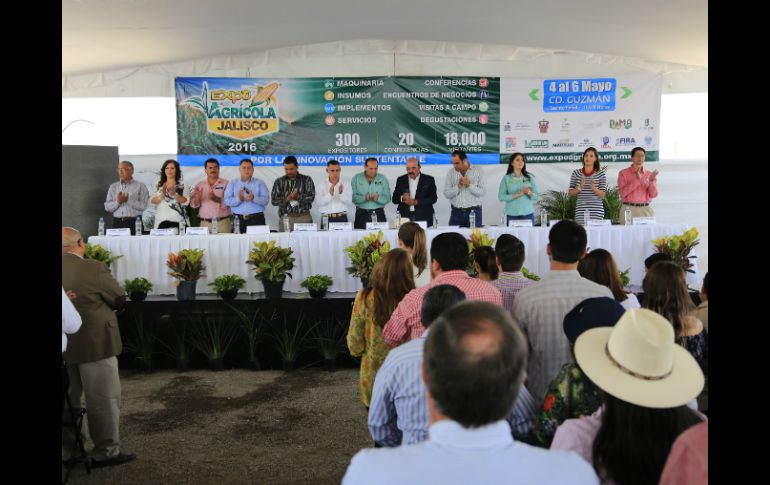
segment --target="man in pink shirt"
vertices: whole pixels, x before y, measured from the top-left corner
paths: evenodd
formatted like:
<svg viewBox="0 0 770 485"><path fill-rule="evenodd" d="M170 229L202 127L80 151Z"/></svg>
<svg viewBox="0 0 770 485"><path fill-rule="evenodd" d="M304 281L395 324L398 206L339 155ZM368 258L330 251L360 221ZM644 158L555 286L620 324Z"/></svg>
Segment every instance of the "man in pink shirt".
<svg viewBox="0 0 770 485"><path fill-rule="evenodd" d="M231 210L224 202L224 194L228 181L219 177L219 171L220 169L218 160L214 158L210 158L204 162L204 168L207 178L199 182L193 187L192 198L190 206L194 208L199 208L200 227L208 227L211 233L212 218L216 217L218 233L231 233L232 229L230 220Z"/></svg>
<svg viewBox="0 0 770 485"><path fill-rule="evenodd" d="M456 287L465 293L467 300L481 300L502 306L502 297L500 291L491 284L482 280L470 277L465 271L468 260L468 243L464 237L458 233L451 232L438 235L432 240L430 251L431 260L430 267L432 280L428 285L409 291L396 308L383 329L383 339L392 348L422 335L425 330L421 323L420 317L424 295L432 287L443 284L448 284Z"/></svg>
<svg viewBox="0 0 770 485"><path fill-rule="evenodd" d="M640 147L634 147L631 152L632 165L620 171L618 177L618 187L622 203L620 212L621 224L625 224L625 211L630 209L632 217L648 217L655 215L650 206L651 199L657 197L658 193L656 180L658 169L651 172L643 168L646 151Z"/></svg>

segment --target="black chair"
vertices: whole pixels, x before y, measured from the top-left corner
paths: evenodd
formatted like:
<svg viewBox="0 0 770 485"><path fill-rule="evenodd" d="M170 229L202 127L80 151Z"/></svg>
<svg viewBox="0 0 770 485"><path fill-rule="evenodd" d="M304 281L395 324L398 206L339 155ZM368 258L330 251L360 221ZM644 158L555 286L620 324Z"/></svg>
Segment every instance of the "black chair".
<svg viewBox="0 0 770 485"><path fill-rule="evenodd" d="M91 463L90 458L85 449L82 432L83 421L87 410L83 408L74 408L68 393L68 376L65 362L62 362L63 381L66 380L66 384L63 388L64 407L62 415L62 428L70 428L75 434L75 439L77 447L70 459L63 463L66 469L66 473L63 481L63 485L67 483L72 468L78 463L84 463L87 474L91 474ZM76 452L79 451L79 455L75 455Z"/></svg>

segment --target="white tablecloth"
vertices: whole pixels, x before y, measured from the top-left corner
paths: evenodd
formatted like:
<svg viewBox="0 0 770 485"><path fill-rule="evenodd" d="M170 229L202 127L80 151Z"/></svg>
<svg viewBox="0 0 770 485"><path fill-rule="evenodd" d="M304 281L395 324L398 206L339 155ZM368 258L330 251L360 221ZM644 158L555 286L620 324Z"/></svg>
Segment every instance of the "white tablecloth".
<svg viewBox="0 0 770 485"><path fill-rule="evenodd" d="M174 280L168 273L165 263L169 252L176 252L185 248L204 248L205 277L199 279L197 293L214 293L208 284L218 277L227 274L238 274L247 281L244 292L263 292L263 286L255 277L250 265L245 264L250 249L255 241L276 240L278 245L294 249L295 265L291 278L287 278L284 290L292 292L306 292L299 284L308 276L315 274L331 275L335 283L328 290L334 292L355 292L362 288L360 279L350 276L345 269L351 264L343 250L365 236L370 231L356 230L352 231L275 233L256 235L221 234L206 236L150 236L90 237L88 243L99 244L116 255L123 255L111 267L112 272L121 284L126 280L144 276L154 284L152 295L175 294ZM688 226L669 224L587 227L589 249L604 248L612 253L621 271L630 267L631 284L640 285L644 276L644 259L655 251L651 240L664 236L682 234ZM545 228L510 228L493 226L481 229L495 239L503 233L510 233L522 240L526 249L525 267L542 277L550 270L546 248L548 233ZM428 246L437 234L454 230L469 238L471 229L427 229ZM688 274L687 281L692 287L701 283L695 258L694 274ZM397 230L385 230L384 235L393 247L397 247Z"/></svg>

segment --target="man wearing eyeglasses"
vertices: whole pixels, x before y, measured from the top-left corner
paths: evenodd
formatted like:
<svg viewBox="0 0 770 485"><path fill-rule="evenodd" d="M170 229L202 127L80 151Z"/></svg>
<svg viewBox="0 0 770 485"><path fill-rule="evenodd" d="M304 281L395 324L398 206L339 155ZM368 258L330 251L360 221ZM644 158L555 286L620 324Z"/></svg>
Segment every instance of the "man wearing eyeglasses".
<svg viewBox="0 0 770 485"><path fill-rule="evenodd" d="M104 205L106 211L112 213L113 217L112 228L129 228L133 236L135 233L135 224L136 218L142 215L143 211L147 208L149 199L149 192L145 184L133 179L133 166L131 162L123 161L119 163L118 172L120 180L110 185Z"/></svg>

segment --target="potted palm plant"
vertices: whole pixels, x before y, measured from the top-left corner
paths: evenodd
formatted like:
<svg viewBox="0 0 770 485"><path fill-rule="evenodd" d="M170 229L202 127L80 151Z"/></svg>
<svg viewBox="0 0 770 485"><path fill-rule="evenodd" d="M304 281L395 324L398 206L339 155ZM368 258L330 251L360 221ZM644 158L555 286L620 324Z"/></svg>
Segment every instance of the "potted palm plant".
<svg viewBox="0 0 770 485"><path fill-rule="evenodd" d="M167 354L174 358L179 372L186 372L189 368L190 344L187 338L187 324L175 325L171 320L171 325L174 331L174 339L170 344L160 339L156 339L168 350ZM169 315L163 315L161 318L171 319ZM190 319L188 314L188 324Z"/></svg>
<svg viewBox="0 0 770 485"><path fill-rule="evenodd" d="M219 319L212 317L207 317L201 324L195 327L192 336L192 346L206 356L213 371L220 371L224 370L223 360L235 338L236 328L227 321L223 319Z"/></svg>
<svg viewBox="0 0 770 485"><path fill-rule="evenodd" d="M540 207L546 209L549 220L553 221L558 220L574 220L577 198L571 196L565 191L550 190L542 194L538 203Z"/></svg>
<svg viewBox="0 0 770 485"><path fill-rule="evenodd" d="M142 314L137 311L134 315L134 328L126 340L124 348L127 354L135 354L135 361L138 369L142 372L152 372L152 355L155 353L153 347L155 340L152 324L145 325Z"/></svg>
<svg viewBox="0 0 770 485"><path fill-rule="evenodd" d="M313 328L305 329L304 320L304 314L300 313L296 321L293 325L289 324L285 314L283 324L279 330L274 330L270 336L274 341L276 351L282 356L283 371L290 371L294 369L296 365L296 361L300 353L305 347L306 341Z"/></svg>
<svg viewBox="0 0 770 485"><path fill-rule="evenodd" d="M313 334L312 338L318 351L324 360L325 367L328 371L332 372L336 370L336 357L347 349L346 344L347 328L343 322L336 319L330 318L319 322L314 328Z"/></svg>
<svg viewBox="0 0 770 485"><path fill-rule="evenodd" d="M245 286L246 281L238 275L233 274L229 275L224 275L217 278L211 283L209 284L222 299L227 301L235 299L239 290Z"/></svg>
<svg viewBox="0 0 770 485"><path fill-rule="evenodd" d="M284 283L287 276L291 278L293 276L289 272L294 266L295 259L292 255L293 251L291 248L284 248L277 246L275 241L267 242L255 242L253 247L249 253L249 258L246 262L254 266L255 273L255 277L263 283L265 290L265 294L267 298L281 298Z"/></svg>
<svg viewBox="0 0 770 485"><path fill-rule="evenodd" d="M607 187L604 198L602 199L605 217L610 219L614 225L620 224L620 213L622 202L620 196L618 186Z"/></svg>
<svg viewBox="0 0 770 485"><path fill-rule="evenodd" d="M326 275L322 275L313 275L308 277L302 282L300 286L308 289L310 295L314 298L321 298L325 296L327 292L327 288L333 284L333 279Z"/></svg>
<svg viewBox="0 0 770 485"><path fill-rule="evenodd" d="M353 266L346 268L347 272L353 276L360 277L364 287L368 287L370 274L375 264L382 256L386 252L390 251L390 245L388 241L382 241L383 237L382 230L375 233L371 233L360 240L354 245L344 248Z"/></svg>
<svg viewBox="0 0 770 485"><path fill-rule="evenodd" d="M124 285L126 291L132 301L141 301L145 300L148 293L153 287L152 283L144 277L139 277L129 280L125 280Z"/></svg>
<svg viewBox="0 0 770 485"><path fill-rule="evenodd" d="M197 280L201 278L205 269L203 262L203 258L205 250L201 249L182 249L176 254L169 252L166 264L171 270L168 274L177 279L177 296L178 300L195 300L196 288Z"/></svg>
<svg viewBox="0 0 770 485"><path fill-rule="evenodd" d="M269 320L262 315L260 309L256 308L254 312L242 311L230 304L227 304L233 312L237 315L240 327L246 337L247 341L249 356L249 367L253 370L260 370L261 366L257 354L257 346L263 334L268 322L277 319L277 310L273 309L273 314Z"/></svg>
<svg viewBox="0 0 770 485"><path fill-rule="evenodd" d="M87 243L85 246L84 259L92 259L103 262L109 269L113 262L122 257L123 255L113 256L111 252L98 244L93 244Z"/></svg>

